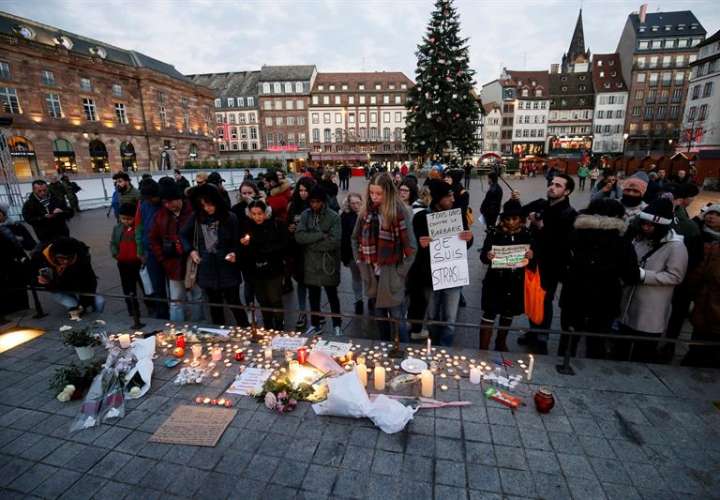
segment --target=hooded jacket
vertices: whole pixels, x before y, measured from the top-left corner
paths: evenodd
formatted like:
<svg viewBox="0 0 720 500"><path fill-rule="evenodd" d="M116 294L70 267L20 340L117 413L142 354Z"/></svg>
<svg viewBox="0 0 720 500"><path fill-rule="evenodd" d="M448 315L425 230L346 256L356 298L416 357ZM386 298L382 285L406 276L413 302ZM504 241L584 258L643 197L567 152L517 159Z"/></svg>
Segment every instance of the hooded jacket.
<svg viewBox="0 0 720 500"><path fill-rule="evenodd" d="M285 178L279 182L279 184L271 189L268 197L267 198L267 204L272 208L272 212L275 219L286 224L288 215L288 205L292 198L292 190L289 183Z"/></svg>
<svg viewBox="0 0 720 500"><path fill-rule="evenodd" d="M229 262L224 258L231 253L235 253L236 261L240 257L239 248L240 237L237 219L233 212L228 212L223 220L213 216L200 217L193 215L181 231L182 242L186 253L196 250L200 256L201 260L198 266L197 283L201 288L215 290L236 287L240 284L240 274L236 263ZM216 241L213 249L209 249L205 237L206 232L210 231L210 226L216 226Z"/></svg>
<svg viewBox="0 0 720 500"><path fill-rule="evenodd" d="M671 304L674 288L683 281L687 269L688 255L682 237L672 230L655 246L646 238L637 238L632 242L641 269L639 284L624 287L620 320L622 324L637 331L655 334L661 334L666 330L671 312Z"/></svg>
<svg viewBox="0 0 720 500"><path fill-rule="evenodd" d="M71 217L72 212L67 206L64 200L50 196L48 205L46 209L38 198L32 192L23 206L22 213L24 221L32 226L39 241L47 243L61 236L69 236L69 230L65 221ZM46 217L47 214L52 214L55 209L60 209L63 213L59 213L52 217Z"/></svg>
<svg viewBox="0 0 720 500"><path fill-rule="evenodd" d="M32 256L33 267L37 270L48 267L53 271L51 280L45 287L49 291L58 292L95 293L97 286L97 277L92 267L89 247L81 242L77 241L77 258L75 262L62 269L52 254L52 243L40 248ZM79 296L79 304L85 307L94 306L94 296Z"/></svg>
<svg viewBox="0 0 720 500"><path fill-rule="evenodd" d="M340 251L342 231L340 217L337 213L325 206L317 215L309 208L303 212L295 233L295 240L302 249L304 257L303 261L304 267L304 284L314 286L337 286L340 282Z"/></svg>
<svg viewBox="0 0 720 500"><path fill-rule="evenodd" d="M162 266L168 279L175 281L183 280L185 276L185 264L186 256L183 251L180 233L181 229L186 225L192 214L189 202L184 204L177 218L171 211L164 207L160 208L155 215L149 237L151 250L156 259ZM181 251L170 252L173 246Z"/></svg>

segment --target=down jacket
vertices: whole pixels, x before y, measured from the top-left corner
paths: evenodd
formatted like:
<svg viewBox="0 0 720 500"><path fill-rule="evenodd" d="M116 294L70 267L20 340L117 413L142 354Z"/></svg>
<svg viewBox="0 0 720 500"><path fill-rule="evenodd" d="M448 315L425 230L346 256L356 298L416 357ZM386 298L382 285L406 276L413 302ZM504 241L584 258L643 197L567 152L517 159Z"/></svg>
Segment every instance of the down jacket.
<svg viewBox="0 0 720 500"><path fill-rule="evenodd" d="M701 332L720 336L720 240L704 232L704 251L702 259L694 269L688 280L694 303L691 321L695 329Z"/></svg>
<svg viewBox="0 0 720 500"><path fill-rule="evenodd" d="M624 288L622 301L620 323L634 330L647 333L662 334L666 329L671 312L671 304L674 288L684 280L687 268L688 256L682 237L672 230L659 242L660 247L649 256L643 266L643 260L654 248L649 240L642 238L636 238L633 243L641 270L640 282L634 286L628 286Z"/></svg>
<svg viewBox="0 0 720 500"><path fill-rule="evenodd" d="M295 233L295 240L303 251L304 279L304 284L314 286L338 286L340 282L340 262L341 228L340 216L326 206L316 216L311 209L306 209L302 214Z"/></svg>

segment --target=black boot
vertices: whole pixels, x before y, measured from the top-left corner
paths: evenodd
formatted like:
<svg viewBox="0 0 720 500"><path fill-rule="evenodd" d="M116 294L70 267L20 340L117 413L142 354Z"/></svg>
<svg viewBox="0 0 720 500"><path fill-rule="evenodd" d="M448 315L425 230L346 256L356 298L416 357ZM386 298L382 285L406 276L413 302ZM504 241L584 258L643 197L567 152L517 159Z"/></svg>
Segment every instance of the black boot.
<svg viewBox="0 0 720 500"><path fill-rule="evenodd" d="M362 315L364 311L364 305L362 300L358 300L360 301L355 302L355 314L358 315Z"/></svg>

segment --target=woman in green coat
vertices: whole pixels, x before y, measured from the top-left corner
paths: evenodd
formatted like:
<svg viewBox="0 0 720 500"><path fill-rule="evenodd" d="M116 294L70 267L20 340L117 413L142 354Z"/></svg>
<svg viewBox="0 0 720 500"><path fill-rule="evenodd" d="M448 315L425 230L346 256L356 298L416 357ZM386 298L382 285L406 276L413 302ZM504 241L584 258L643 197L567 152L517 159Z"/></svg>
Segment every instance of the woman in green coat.
<svg viewBox="0 0 720 500"><path fill-rule="evenodd" d="M309 292L311 311L320 311L321 287L325 289L332 313L340 314L340 306L337 288L340 281L340 273L341 221L339 215L327 207L327 195L320 186L314 186L308 198L309 206L302 214L295 233L295 240L304 251L304 280ZM311 335L319 333L320 317L312 314L311 321L311 326L307 333ZM335 335L341 335L341 318L333 316L332 321Z"/></svg>

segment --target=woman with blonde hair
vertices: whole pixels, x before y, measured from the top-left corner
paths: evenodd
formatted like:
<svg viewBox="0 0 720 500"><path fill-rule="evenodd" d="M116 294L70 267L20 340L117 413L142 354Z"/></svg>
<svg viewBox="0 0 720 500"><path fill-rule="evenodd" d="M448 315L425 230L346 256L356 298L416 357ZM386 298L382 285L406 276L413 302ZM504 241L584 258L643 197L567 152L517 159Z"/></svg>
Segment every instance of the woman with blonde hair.
<svg viewBox="0 0 720 500"><path fill-rule="evenodd" d="M414 237L410 212L401 202L392 178L388 173L380 173L373 177L367 187L365 205L359 216L352 235L352 246L353 256L358 265L368 300L377 315L401 320L405 318L405 282L407 274L414 260L417 249L417 244ZM382 321L378 325L382 339L391 340L390 322ZM400 324L400 341L409 341L407 331L404 324Z"/></svg>

